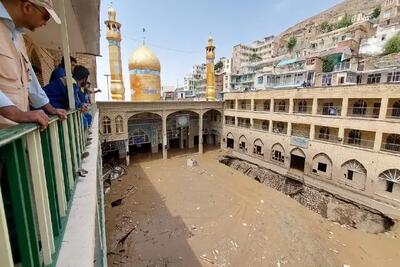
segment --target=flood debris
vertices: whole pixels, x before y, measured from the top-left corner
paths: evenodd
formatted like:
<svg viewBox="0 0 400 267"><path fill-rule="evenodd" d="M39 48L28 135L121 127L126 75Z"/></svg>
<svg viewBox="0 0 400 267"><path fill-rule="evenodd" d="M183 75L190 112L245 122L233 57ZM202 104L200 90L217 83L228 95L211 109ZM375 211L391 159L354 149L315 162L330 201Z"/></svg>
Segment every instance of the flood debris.
<svg viewBox="0 0 400 267"><path fill-rule="evenodd" d="M256 180L261 183L285 194L298 202L302 205L326 218L331 221L339 223L344 228L354 228L362 230L369 233L382 233L390 230L394 224L394 220L379 211L344 198L338 195L335 195L323 190L285 176L268 169L247 161L231 156L224 155L218 158L219 162L239 171ZM259 202L264 203L264 199Z"/></svg>
<svg viewBox="0 0 400 267"><path fill-rule="evenodd" d="M116 200L112 202L111 201L111 206L114 207L120 206L122 203L123 200L124 199L120 198Z"/></svg>
<svg viewBox="0 0 400 267"><path fill-rule="evenodd" d="M191 158L188 158L187 161L187 167L194 167L198 165L198 163L195 159Z"/></svg>

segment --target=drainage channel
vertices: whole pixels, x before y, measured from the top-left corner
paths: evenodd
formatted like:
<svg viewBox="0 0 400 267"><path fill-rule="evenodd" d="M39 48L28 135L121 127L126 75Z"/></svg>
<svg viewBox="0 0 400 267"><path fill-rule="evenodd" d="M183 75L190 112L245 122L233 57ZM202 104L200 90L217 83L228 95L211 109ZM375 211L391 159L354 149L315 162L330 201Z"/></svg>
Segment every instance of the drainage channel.
<svg viewBox="0 0 400 267"><path fill-rule="evenodd" d="M272 171L268 169L235 157L229 156L220 156L219 162L241 172L263 184L281 192L289 196L307 208L319 214L323 217L331 221L370 233L381 233L391 230L395 223L392 219L376 210L330 193L326 191L303 183Z"/></svg>

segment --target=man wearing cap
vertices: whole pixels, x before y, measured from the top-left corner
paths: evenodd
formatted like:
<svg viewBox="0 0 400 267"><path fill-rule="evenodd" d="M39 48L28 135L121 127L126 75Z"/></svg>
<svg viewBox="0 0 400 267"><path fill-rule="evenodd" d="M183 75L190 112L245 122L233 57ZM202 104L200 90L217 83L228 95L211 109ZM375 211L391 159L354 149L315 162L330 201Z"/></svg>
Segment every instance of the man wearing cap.
<svg viewBox="0 0 400 267"><path fill-rule="evenodd" d="M66 118L66 111L61 109L56 109L50 104L48 99L41 87L30 63L27 55L22 34L25 29L33 31L37 28L45 25L52 16L53 20L60 25L60 20L55 12L53 8L53 4L51 0L0 0L0 129L17 123L32 122L39 123L42 129L48 126L49 119L44 110L49 114L57 115L62 119ZM35 109L41 110L29 111L29 104Z"/></svg>

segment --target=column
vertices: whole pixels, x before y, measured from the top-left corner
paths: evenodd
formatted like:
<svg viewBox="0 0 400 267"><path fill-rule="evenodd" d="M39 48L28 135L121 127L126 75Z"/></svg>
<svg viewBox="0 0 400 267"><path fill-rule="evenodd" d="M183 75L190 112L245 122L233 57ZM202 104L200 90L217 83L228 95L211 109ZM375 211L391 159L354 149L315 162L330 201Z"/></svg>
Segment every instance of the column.
<svg viewBox="0 0 400 267"><path fill-rule="evenodd" d="M287 127L287 136L291 136L292 132L291 134L292 130L292 123L290 122L288 122Z"/></svg>
<svg viewBox="0 0 400 267"><path fill-rule="evenodd" d="M348 116L347 115L348 109L348 97L344 97L343 99L342 106L341 116L344 117Z"/></svg>
<svg viewBox="0 0 400 267"><path fill-rule="evenodd" d="M309 139L312 140L314 139L315 135L315 126L316 125L312 124L310 126L310 133L309 137L310 135Z"/></svg>
<svg viewBox="0 0 400 267"><path fill-rule="evenodd" d="M317 98L313 98L312 107L312 115L317 115L318 109L318 100Z"/></svg>
<svg viewBox="0 0 400 267"><path fill-rule="evenodd" d="M340 126L339 129L338 135L338 139L341 139L342 141L343 144L344 142L344 133L345 135L344 131L344 127L342 126Z"/></svg>
<svg viewBox="0 0 400 267"><path fill-rule="evenodd" d="M291 98L289 100L289 114L293 114L294 108L294 100L295 99Z"/></svg>
<svg viewBox="0 0 400 267"><path fill-rule="evenodd" d="M274 101L275 103L274 99L271 99L270 104L270 113L273 113L274 111Z"/></svg>
<svg viewBox="0 0 400 267"><path fill-rule="evenodd" d="M379 131L378 130L375 134L374 151L380 151L381 149L382 139L383 137L383 133Z"/></svg>
<svg viewBox="0 0 400 267"><path fill-rule="evenodd" d="M129 148L129 139L127 140L125 140L126 152L126 163L128 167L130 165L130 161Z"/></svg>
<svg viewBox="0 0 400 267"><path fill-rule="evenodd" d="M166 160L167 158L167 127L166 123L167 119L165 115L163 113L162 120L162 132L163 140L162 144L163 160Z"/></svg>
<svg viewBox="0 0 400 267"><path fill-rule="evenodd" d="M273 131L273 120L269 120L269 128L268 129L269 133L272 133Z"/></svg>
<svg viewBox="0 0 400 267"><path fill-rule="evenodd" d="M185 138L184 134L184 130L181 126L181 128L179 128L180 136L180 149L184 149L184 138Z"/></svg>
<svg viewBox="0 0 400 267"><path fill-rule="evenodd" d="M250 102L251 104L251 111L255 111L254 104L255 106L255 102L253 98L249 100L252 102Z"/></svg>
<svg viewBox="0 0 400 267"><path fill-rule="evenodd" d="M200 114L199 117L199 154L203 154L203 114Z"/></svg>
<svg viewBox="0 0 400 267"><path fill-rule="evenodd" d="M379 118L380 120L384 120L385 119L387 114L388 106L389 99L387 98L382 98L381 101L381 105L379 114Z"/></svg>

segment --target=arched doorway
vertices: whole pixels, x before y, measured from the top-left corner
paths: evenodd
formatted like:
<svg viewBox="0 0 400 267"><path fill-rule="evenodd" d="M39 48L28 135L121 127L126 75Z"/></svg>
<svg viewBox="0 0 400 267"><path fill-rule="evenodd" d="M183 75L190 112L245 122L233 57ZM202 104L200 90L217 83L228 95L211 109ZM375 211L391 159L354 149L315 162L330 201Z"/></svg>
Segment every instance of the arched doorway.
<svg viewBox="0 0 400 267"><path fill-rule="evenodd" d="M142 153L142 158L145 154L149 155L156 154L161 150L162 146L162 119L160 115L153 113L144 112L131 116L128 121L128 135L129 155L134 156Z"/></svg>
<svg viewBox="0 0 400 267"><path fill-rule="evenodd" d="M291 158L290 163L290 169L296 170L302 172L304 172L305 166L305 161L306 157L304 152L300 149L298 148L294 148L290 154Z"/></svg>
<svg viewBox="0 0 400 267"><path fill-rule="evenodd" d="M235 143L233 134L232 133L228 133L226 137L227 139L226 138L227 142L226 140L227 144L227 148L235 149L234 148L234 143Z"/></svg>
<svg viewBox="0 0 400 267"><path fill-rule="evenodd" d="M220 146L221 140L222 121L222 117L221 112L220 112L216 110L209 110L203 114L203 138L204 142L207 146L211 148Z"/></svg>
<svg viewBox="0 0 400 267"><path fill-rule="evenodd" d="M202 137L199 134L199 115L193 111L185 110L181 110L168 115L167 118L167 148L172 149L171 153L180 153L179 150L191 150L195 151L199 144L199 143L204 141Z"/></svg>

